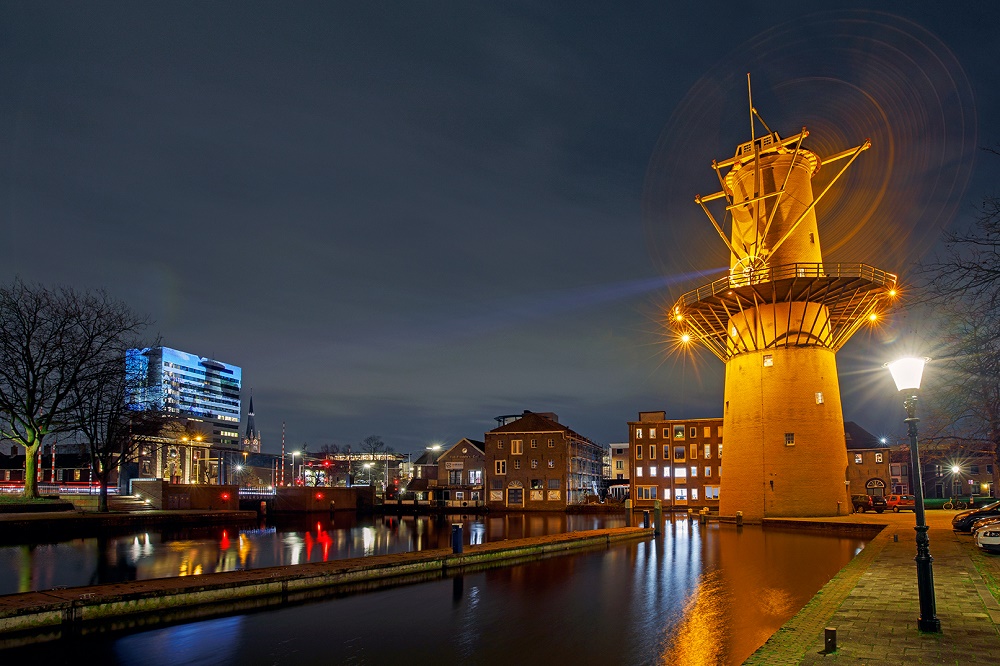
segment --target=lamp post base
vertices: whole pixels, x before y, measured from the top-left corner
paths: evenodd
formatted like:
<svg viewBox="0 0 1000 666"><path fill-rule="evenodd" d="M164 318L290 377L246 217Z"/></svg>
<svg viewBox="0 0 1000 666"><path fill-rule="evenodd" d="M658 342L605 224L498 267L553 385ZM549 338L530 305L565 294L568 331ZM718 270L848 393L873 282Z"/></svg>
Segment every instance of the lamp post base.
<svg viewBox="0 0 1000 666"><path fill-rule="evenodd" d="M918 629L921 631L931 633L941 633L941 627L940 620L936 617L929 620L925 620L922 618L918 620Z"/></svg>

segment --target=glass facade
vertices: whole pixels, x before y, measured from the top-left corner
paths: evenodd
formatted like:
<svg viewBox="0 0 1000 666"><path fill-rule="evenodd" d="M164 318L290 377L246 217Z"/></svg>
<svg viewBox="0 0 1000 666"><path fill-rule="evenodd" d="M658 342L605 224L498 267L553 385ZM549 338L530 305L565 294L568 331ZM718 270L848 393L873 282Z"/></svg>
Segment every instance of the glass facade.
<svg viewBox="0 0 1000 666"><path fill-rule="evenodd" d="M126 370L134 387L132 402L140 409L154 409L170 414L201 419L218 427L212 434L213 443L235 447L239 447L241 368L236 366L165 347L127 350Z"/></svg>

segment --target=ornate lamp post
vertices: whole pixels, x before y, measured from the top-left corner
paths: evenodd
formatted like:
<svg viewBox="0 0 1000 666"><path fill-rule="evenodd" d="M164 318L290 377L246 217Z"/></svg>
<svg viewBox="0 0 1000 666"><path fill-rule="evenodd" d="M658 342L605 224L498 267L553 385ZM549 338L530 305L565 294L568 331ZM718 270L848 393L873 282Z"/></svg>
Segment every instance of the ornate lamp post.
<svg viewBox="0 0 1000 666"><path fill-rule="evenodd" d="M917 429L916 404L923 368L928 358L903 358L886 365L890 371L900 393L904 398L904 407L908 416L904 421L908 427L912 475L914 480L913 490L916 521L916 538L917 554L915 558L917 573L919 609L918 629L927 632L941 632L940 622L936 615L936 606L932 567L933 559L929 552L928 528L925 521L922 480L917 441Z"/></svg>

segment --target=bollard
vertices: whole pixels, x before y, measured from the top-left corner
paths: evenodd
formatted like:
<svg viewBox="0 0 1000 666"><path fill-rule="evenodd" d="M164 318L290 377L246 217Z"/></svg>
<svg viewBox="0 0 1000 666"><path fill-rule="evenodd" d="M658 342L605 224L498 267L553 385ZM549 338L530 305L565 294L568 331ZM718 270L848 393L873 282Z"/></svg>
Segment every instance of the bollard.
<svg viewBox="0 0 1000 666"><path fill-rule="evenodd" d="M662 507L661 500L655 500L654 505L654 535L658 535L661 534L663 522Z"/></svg>
<svg viewBox="0 0 1000 666"><path fill-rule="evenodd" d="M632 527L633 516L632 505L632 499L625 499L626 517L627 527Z"/></svg>
<svg viewBox="0 0 1000 666"><path fill-rule="evenodd" d="M708 521L708 508L704 508L699 512L700 518L700 523L703 525L707 525Z"/></svg>
<svg viewBox="0 0 1000 666"><path fill-rule="evenodd" d="M648 510L643 510L643 527L648 530L650 526L650 516Z"/></svg>
<svg viewBox="0 0 1000 666"><path fill-rule="evenodd" d="M267 505L266 501L261 501L260 504L260 508L259 513L262 515L266 515L267 511Z"/></svg>
<svg viewBox="0 0 1000 666"><path fill-rule="evenodd" d="M463 527L461 523L456 524L452 524L452 546L454 554L462 554L463 550Z"/></svg>
<svg viewBox="0 0 1000 666"><path fill-rule="evenodd" d="M837 632L836 628L827 627L825 630L825 645L824 652L827 654L831 654L837 651Z"/></svg>
<svg viewBox="0 0 1000 666"><path fill-rule="evenodd" d="M742 511L737 511L736 514L736 525L738 526L742 526L743 524L743 516Z"/></svg>
<svg viewBox="0 0 1000 666"><path fill-rule="evenodd" d="M329 511L332 513L336 512L335 511L335 501L331 500L329 504Z"/></svg>
<svg viewBox="0 0 1000 666"><path fill-rule="evenodd" d="M893 534L893 540L894 542L898 542L898 532L897 534Z"/></svg>

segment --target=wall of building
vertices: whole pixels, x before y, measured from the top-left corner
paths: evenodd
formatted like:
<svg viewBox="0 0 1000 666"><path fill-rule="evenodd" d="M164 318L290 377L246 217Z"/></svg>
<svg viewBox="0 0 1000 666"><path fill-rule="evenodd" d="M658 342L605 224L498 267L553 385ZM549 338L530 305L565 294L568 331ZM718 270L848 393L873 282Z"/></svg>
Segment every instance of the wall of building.
<svg viewBox="0 0 1000 666"><path fill-rule="evenodd" d="M717 511L719 504L719 492L721 481L723 422L722 418L682 420L666 420L664 412L643 412L638 421L629 422L629 446L631 471L630 496L635 508L651 508L658 499L665 510L682 510L706 507Z"/></svg>

